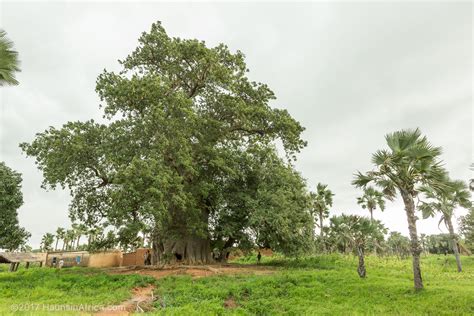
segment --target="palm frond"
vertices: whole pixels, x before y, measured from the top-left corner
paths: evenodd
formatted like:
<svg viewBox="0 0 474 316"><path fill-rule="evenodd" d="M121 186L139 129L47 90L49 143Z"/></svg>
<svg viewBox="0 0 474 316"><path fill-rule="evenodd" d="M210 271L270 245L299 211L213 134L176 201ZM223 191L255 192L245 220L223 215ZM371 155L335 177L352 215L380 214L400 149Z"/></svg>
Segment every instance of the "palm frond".
<svg viewBox="0 0 474 316"><path fill-rule="evenodd" d="M428 203L422 202L421 205L418 206L419 209L422 213L423 218L426 219L430 217L433 217L436 213L436 209L434 204L432 203Z"/></svg>
<svg viewBox="0 0 474 316"><path fill-rule="evenodd" d="M359 171L354 175L354 179L351 184L357 187L364 187L369 183L375 180L373 177L367 174L363 174Z"/></svg>
<svg viewBox="0 0 474 316"><path fill-rule="evenodd" d="M378 166L379 166L390 163L392 159L392 156L390 152L386 150L377 150L372 156L372 163L373 163Z"/></svg>
<svg viewBox="0 0 474 316"><path fill-rule="evenodd" d="M7 85L17 85L18 83L15 77L15 73L20 71L19 65L18 54L17 52L13 50L13 43L6 36L6 32L0 29L0 86Z"/></svg>

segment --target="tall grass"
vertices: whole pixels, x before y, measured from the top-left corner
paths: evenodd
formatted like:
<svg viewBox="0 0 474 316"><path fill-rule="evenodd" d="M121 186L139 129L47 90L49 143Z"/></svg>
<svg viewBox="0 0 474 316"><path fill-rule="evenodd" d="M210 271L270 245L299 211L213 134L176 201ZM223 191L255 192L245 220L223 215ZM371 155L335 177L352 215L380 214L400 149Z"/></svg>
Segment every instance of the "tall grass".
<svg viewBox="0 0 474 316"><path fill-rule="evenodd" d="M454 258L441 256L431 256L422 258L422 266L426 289L418 294L413 289L411 260L400 260L392 257L382 258L367 256L367 279L360 279L356 273L357 259L351 256L333 255L323 255L298 259L270 258L262 258L262 265L276 266L280 267L275 274L268 275L217 276L193 280L185 276L175 276L160 280L157 290L158 299L155 313L166 315L212 315L227 314L250 315L317 315L321 314L334 315L444 315L474 315L474 257L463 257L464 273L457 273ZM236 261L242 263L255 263L257 259L242 258ZM237 307L229 308L225 306L226 300L232 300Z"/></svg>

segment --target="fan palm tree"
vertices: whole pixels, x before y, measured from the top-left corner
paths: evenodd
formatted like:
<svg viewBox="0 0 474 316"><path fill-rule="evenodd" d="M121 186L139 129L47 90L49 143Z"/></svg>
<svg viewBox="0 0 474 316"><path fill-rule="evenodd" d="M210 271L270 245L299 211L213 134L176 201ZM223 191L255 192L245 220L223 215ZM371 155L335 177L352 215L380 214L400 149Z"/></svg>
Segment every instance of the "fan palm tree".
<svg viewBox="0 0 474 316"><path fill-rule="evenodd" d="M468 209L471 208L471 203L470 199L471 195L467 185L462 181L452 181L447 178L447 189L443 192L438 192L429 187L424 187L421 189L428 201L422 201L418 208L423 212L423 217L426 218L433 216L438 213L441 213L441 218L440 223L443 221L448 229L451 242L451 246L456 259L458 272L462 272L462 267L459 254L459 250L457 242L457 236L454 231L452 220L455 208L460 207Z"/></svg>
<svg viewBox="0 0 474 316"><path fill-rule="evenodd" d="M390 234L388 238L387 239L387 245L391 253L396 255L399 259L404 258L410 253L410 239L404 236L400 233L395 231L394 232L390 232Z"/></svg>
<svg viewBox="0 0 474 316"><path fill-rule="evenodd" d="M80 239L82 236L83 235L87 233L87 227L83 224L72 223L72 229L74 230L76 239L76 244L75 249L78 249L79 247Z"/></svg>
<svg viewBox="0 0 474 316"><path fill-rule="evenodd" d="M54 241L54 235L50 233L45 233L47 234L44 234L41 240L41 249L44 251L48 251L52 249L52 245Z"/></svg>
<svg viewBox="0 0 474 316"><path fill-rule="evenodd" d="M379 224L367 218L354 215L348 215L349 221L347 221L345 229L350 236L350 239L353 246L356 249L359 261L357 270L360 277L364 278L366 277L365 256L365 252L369 239L378 239L383 238L383 234L379 228Z"/></svg>
<svg viewBox="0 0 474 316"><path fill-rule="evenodd" d="M372 187L368 187L364 189L364 192L362 196L357 198L357 203L362 206L363 209L368 209L370 216L371 221L374 221L373 214L374 211L378 206L381 211L384 211L385 205L384 195L383 194Z"/></svg>
<svg viewBox="0 0 474 316"><path fill-rule="evenodd" d="M346 228L347 224L346 224L349 220L348 215L343 214L339 216L333 216L330 218L329 231L329 243L333 249L331 250L338 250L345 254L348 252L352 251L351 236Z"/></svg>
<svg viewBox="0 0 474 316"><path fill-rule="evenodd" d="M325 184L318 183L317 185L316 192L311 192L310 195L312 206L313 217L315 214L319 219L320 237L322 243L324 238L323 223L324 219L329 216L329 209L333 203L332 197L335 195L328 188Z"/></svg>
<svg viewBox="0 0 474 316"><path fill-rule="evenodd" d="M58 227L56 231L56 239L55 250L58 250L58 244L59 240L64 240L65 233L65 229L60 227ZM64 248L64 243L63 245L63 250Z"/></svg>
<svg viewBox="0 0 474 316"><path fill-rule="evenodd" d="M19 66L18 53L13 50L13 44L6 36L6 32L0 29L0 86L7 85L16 85L19 83L15 78L15 72L21 71L20 70Z"/></svg>
<svg viewBox="0 0 474 316"><path fill-rule="evenodd" d="M100 226L94 226L89 229L87 233L88 235L88 244L87 248L89 251L93 250L97 250L101 240L104 239L104 227Z"/></svg>
<svg viewBox="0 0 474 316"><path fill-rule="evenodd" d="M421 249L417 233L414 199L417 195L421 185L430 187L434 190L441 191L445 188L443 180L447 174L439 160L441 153L441 148L432 146L426 137L422 136L420 130L403 130L392 133L385 136L389 150L378 150L373 154L372 159L375 169L364 174L358 172L355 176L353 183L356 187L366 188L371 182L381 188L385 197L390 200L394 199L398 191L402 198L405 206L405 211L407 218L411 244L411 251L413 262L414 284L416 290L422 289L423 285L420 264L420 257Z"/></svg>
<svg viewBox="0 0 474 316"><path fill-rule="evenodd" d="M74 241L76 237L75 231L72 229L68 229L66 232L65 236L66 244L66 250L73 250L74 242Z"/></svg>

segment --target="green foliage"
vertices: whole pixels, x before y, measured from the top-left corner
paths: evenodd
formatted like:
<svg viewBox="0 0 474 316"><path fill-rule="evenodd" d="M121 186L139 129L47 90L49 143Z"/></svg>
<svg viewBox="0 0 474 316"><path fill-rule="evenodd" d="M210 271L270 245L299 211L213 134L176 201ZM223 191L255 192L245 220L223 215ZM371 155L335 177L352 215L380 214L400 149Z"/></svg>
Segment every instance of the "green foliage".
<svg viewBox="0 0 474 316"><path fill-rule="evenodd" d="M320 250L324 250L326 247L325 245L327 241L324 235L324 221L329 215L329 209L332 205L333 201L332 199L334 195L328 187L325 184L319 183L317 185L316 192L310 192L310 196L311 210L313 217L315 217L315 221L319 227L320 232L318 242Z"/></svg>
<svg viewBox="0 0 474 316"><path fill-rule="evenodd" d="M448 223L453 215L455 209L459 207L469 209L473 206L472 205L470 200L471 196L470 192L466 184L462 181L453 181L447 178L445 179L446 185L444 191L437 191L427 186L422 187L420 190L424 195L424 199L420 202L419 208L422 212L424 218L432 217L437 213L441 213L441 221L445 222L448 228Z"/></svg>
<svg viewBox="0 0 474 316"><path fill-rule="evenodd" d="M407 237L400 234L402 233L396 232L390 232L390 234L386 242L387 249L389 254L399 256L397 257L406 258L410 253L410 239Z"/></svg>
<svg viewBox="0 0 474 316"><path fill-rule="evenodd" d="M384 240L384 236L387 232L387 228L379 221L370 220L367 218L354 215L347 215L343 214L339 216L333 216L330 220L328 243L329 249L343 253L355 252L359 247L363 250L374 250L379 249Z"/></svg>
<svg viewBox="0 0 474 316"><path fill-rule="evenodd" d="M44 234L41 240L41 244L40 246L42 251L50 251L54 248L52 246L54 242L54 235L50 233L45 233L47 234Z"/></svg>
<svg viewBox="0 0 474 316"><path fill-rule="evenodd" d="M276 98L267 85L250 81L246 75L247 70L242 52L233 53L223 44L209 48L204 42L169 37L160 23L154 23L150 32L141 35L137 49L121 62L122 70L118 73L105 71L98 77L96 86L107 123L102 125L93 121L66 123L59 129L52 127L36 136L34 142L20 144L25 153L36 158L36 163L44 176L43 187L54 188L58 185L69 188L73 198L70 207L70 217L91 226L105 222L126 233L120 235L131 240L135 237L132 233L152 229L152 235L160 240L188 236L211 237L216 245L248 244L258 234L257 243L270 243L283 251L293 252L302 236L305 241L301 244L307 245L308 228L313 222L308 220L306 200L301 198L305 189L303 180L293 169L291 162L306 143L299 137L304 129L286 110L270 108L269 102ZM282 143L287 159L278 158L275 143ZM237 205L246 205L245 209L237 211ZM259 189L255 193L250 188Z"/></svg>
<svg viewBox="0 0 474 316"><path fill-rule="evenodd" d="M434 254L442 254L453 253L452 249L450 245L451 238L450 238L449 234L438 234L436 235L432 235L428 236L426 246L429 253Z"/></svg>
<svg viewBox="0 0 474 316"><path fill-rule="evenodd" d="M371 182L380 187L386 198L395 198L396 190L415 196L421 185L429 186L434 190L442 191L445 187L446 172L439 160L441 153L441 148L432 146L424 135L422 136L420 130L402 130L386 135L386 140L389 150L379 150L374 153L372 157L372 161L376 169L368 172L365 175L359 172L352 183L356 186L365 188Z"/></svg>
<svg viewBox="0 0 474 316"><path fill-rule="evenodd" d="M460 228L460 232L464 237L466 244L469 249L470 250L474 252L474 208L471 208L468 213L468 214L460 218L459 224Z"/></svg>
<svg viewBox="0 0 474 316"><path fill-rule="evenodd" d="M402 197L405 207L411 243L411 251L413 258L414 286L418 289L422 289L423 285L419 261L419 257L422 250L419 243L416 222L414 199L424 187L439 192L444 192L447 187L446 183L447 173L439 159L441 148L430 145L426 137L422 135L419 129L413 130L402 130L387 134L385 138L389 149L378 150L372 155L373 170L363 175L360 171L356 174L352 184L357 187L365 188L372 183L379 187L386 198L391 200L395 198L397 191Z"/></svg>
<svg viewBox="0 0 474 316"><path fill-rule="evenodd" d="M363 209L367 209L369 210L371 219L373 219L373 212L378 206L381 211L384 211L385 205L384 195L383 194L372 187L368 187L364 188L364 194L360 197L357 198L357 203L362 206Z"/></svg>
<svg viewBox="0 0 474 316"><path fill-rule="evenodd" d="M20 71L19 65L18 54L17 52L13 50L13 44L6 36L6 32L0 29L0 86L9 85L18 85L18 82L15 78L15 73Z"/></svg>
<svg viewBox="0 0 474 316"><path fill-rule="evenodd" d="M310 195L313 209L315 214L323 214L323 218L327 218L329 214L329 209L333 203L333 199L332 199L334 195L328 187L325 184L319 183L317 185L316 192L311 192Z"/></svg>
<svg viewBox="0 0 474 316"><path fill-rule="evenodd" d="M5 249L11 251L17 250L23 246L31 235L23 228L19 226L17 209L23 204L23 196L21 190L21 185L22 179L19 173L6 166L4 162L0 162L0 243L0 249Z"/></svg>
<svg viewBox="0 0 474 316"><path fill-rule="evenodd" d="M265 247L291 255L311 251L314 244L313 233L314 226L305 184L301 176L279 158L272 148L265 151L242 155L243 159L238 161L239 165L234 168L240 172L229 178L221 187L221 211L212 217L212 231L213 241L225 240L229 236L238 243L239 248L246 250L255 247L253 242L245 242L255 235L255 243L260 247Z"/></svg>
<svg viewBox="0 0 474 316"><path fill-rule="evenodd" d="M379 315L448 314L472 314L474 307L472 300L474 289L471 285L474 281L474 258L464 257L462 262L466 267L466 273L461 276L453 271L455 264L454 258L432 256L424 257L422 262L425 272L425 281L429 287L423 292L409 291L411 262L390 257L380 258L372 256L366 256L366 265L371 272L366 279L360 279L354 269L357 264L356 258L350 256L326 255L319 256L285 260L279 257L274 262L279 269L273 274L263 275L218 276L191 280L188 276L168 277L160 281L156 290L158 299L155 305L157 309L152 313L163 315L200 315L204 314L255 315L360 315L375 314ZM224 308L224 302L231 298L236 304L235 308ZM267 261L266 265L272 265L272 261Z"/></svg>

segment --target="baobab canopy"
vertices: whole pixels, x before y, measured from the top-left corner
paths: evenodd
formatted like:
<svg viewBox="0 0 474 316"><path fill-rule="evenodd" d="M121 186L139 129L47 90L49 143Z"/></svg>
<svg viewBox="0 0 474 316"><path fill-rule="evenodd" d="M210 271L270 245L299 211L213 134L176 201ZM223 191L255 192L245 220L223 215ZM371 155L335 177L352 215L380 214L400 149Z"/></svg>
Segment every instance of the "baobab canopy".
<svg viewBox="0 0 474 316"><path fill-rule="evenodd" d="M304 129L287 111L270 107L268 103L276 97L265 84L250 81L246 75L248 71L242 52L232 52L223 44L210 48L200 41L169 37L159 22L152 25L150 32L141 35L137 49L119 63L123 69L117 73L105 70L98 78L96 87L107 123L98 123L92 120L84 122L67 122L60 129L52 127L37 135L33 143L24 143L20 146L28 156L33 156L44 177L43 187L54 188L58 185L69 188L71 192L70 217L91 225L105 221L118 228L125 228L129 236L136 235L139 230L151 230L157 261L177 255L190 262L206 262L210 260L211 250L218 247L222 259L230 246L249 247L253 245L268 246L286 253L294 253L310 247L313 230L313 221L309 209L305 182L290 163L306 144L300 137ZM275 147L278 142L284 150L284 157L279 156Z"/></svg>

